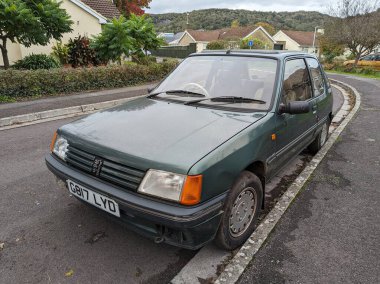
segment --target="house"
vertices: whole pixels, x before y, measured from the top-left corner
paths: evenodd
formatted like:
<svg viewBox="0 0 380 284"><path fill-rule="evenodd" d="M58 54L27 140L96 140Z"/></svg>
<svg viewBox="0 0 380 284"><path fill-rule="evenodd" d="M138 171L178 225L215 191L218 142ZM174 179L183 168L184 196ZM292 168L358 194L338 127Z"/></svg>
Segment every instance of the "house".
<svg viewBox="0 0 380 284"><path fill-rule="evenodd" d="M201 30L186 30L178 41L178 45L182 46L186 46L192 43L197 43L197 52L201 52L202 50L206 49L208 43L212 41L219 40L224 40L234 42L240 41L241 39L250 38L257 38L264 42L268 50L273 48L276 42L270 34L262 27L258 26L259 27L243 27L227 28L216 30L207 31Z"/></svg>
<svg viewBox="0 0 380 284"><path fill-rule="evenodd" d="M157 35L158 38L162 38L164 40L166 44L168 44L174 40L175 33L171 33L159 32Z"/></svg>
<svg viewBox="0 0 380 284"><path fill-rule="evenodd" d="M99 34L101 32L103 24L107 23L108 19L120 16L120 14L116 6L109 0L63 0L61 6L61 7L65 9L71 17L73 23L72 27L73 31L69 33L64 34L61 40L63 43L67 43L70 38L76 37L79 35L85 35L89 37ZM57 41L53 40L47 46L34 45L28 48L20 44L16 43L7 42L7 47L9 56L10 64L12 64L18 60L23 58L28 55L33 54L50 54L54 45ZM4 65L2 57L0 55L0 66Z"/></svg>
<svg viewBox="0 0 380 284"><path fill-rule="evenodd" d="M172 41L170 42L169 43L170 46L177 45L178 45L179 41L182 37L184 32L179 32L175 34L174 33L174 37Z"/></svg>
<svg viewBox="0 0 380 284"><path fill-rule="evenodd" d="M281 49L288 50L301 51L314 54L319 54L318 39L317 34L319 33L301 31L279 30L273 37L277 42L278 45L282 45Z"/></svg>

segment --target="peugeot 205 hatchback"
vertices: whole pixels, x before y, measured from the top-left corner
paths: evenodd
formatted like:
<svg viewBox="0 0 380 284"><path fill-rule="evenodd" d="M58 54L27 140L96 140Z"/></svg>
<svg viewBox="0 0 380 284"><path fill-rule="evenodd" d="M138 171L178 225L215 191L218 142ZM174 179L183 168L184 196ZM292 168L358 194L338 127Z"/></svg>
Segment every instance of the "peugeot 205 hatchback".
<svg viewBox="0 0 380 284"><path fill-rule="evenodd" d="M332 94L328 81L317 59L311 55L287 52L231 51L216 51L191 55L186 59L148 95L110 109L86 116L58 129L52 141L51 152L46 158L47 167L63 182L73 196L122 220L137 232L152 238L157 242L163 242L194 250L214 239L221 248L233 249L243 244L253 231L260 212L264 204L265 184L296 155L308 146L312 152L317 152L326 141L332 116Z"/></svg>

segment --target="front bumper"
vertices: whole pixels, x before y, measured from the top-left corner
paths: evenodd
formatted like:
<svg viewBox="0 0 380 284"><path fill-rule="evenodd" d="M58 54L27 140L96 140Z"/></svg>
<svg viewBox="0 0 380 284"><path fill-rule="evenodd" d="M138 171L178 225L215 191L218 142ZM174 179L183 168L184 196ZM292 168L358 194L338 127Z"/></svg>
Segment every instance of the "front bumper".
<svg viewBox="0 0 380 284"><path fill-rule="evenodd" d="M109 197L116 201L119 205L121 218L111 217L121 221L133 230L149 238L153 239L157 242L162 242L189 249L198 249L214 238L220 223L223 205L226 194L219 195L211 200L200 204L196 206L184 206L158 201L134 192L124 190L87 174L81 172L70 167L54 156L50 154L45 158L48 169L55 174L58 178L66 183L67 178L75 181L92 190Z"/></svg>

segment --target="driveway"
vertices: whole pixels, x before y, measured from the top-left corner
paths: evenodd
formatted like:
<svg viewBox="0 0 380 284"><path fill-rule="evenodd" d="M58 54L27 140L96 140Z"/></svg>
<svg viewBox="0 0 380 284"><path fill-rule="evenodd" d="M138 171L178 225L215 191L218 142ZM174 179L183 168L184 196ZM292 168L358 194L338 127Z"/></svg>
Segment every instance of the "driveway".
<svg viewBox="0 0 380 284"><path fill-rule="evenodd" d="M349 76L330 75L330 77L343 81L355 87L362 95L362 105L357 115L349 124L315 172L304 190L283 217L274 231L242 276L238 283L380 283L380 116L380 80L375 80L354 78Z"/></svg>

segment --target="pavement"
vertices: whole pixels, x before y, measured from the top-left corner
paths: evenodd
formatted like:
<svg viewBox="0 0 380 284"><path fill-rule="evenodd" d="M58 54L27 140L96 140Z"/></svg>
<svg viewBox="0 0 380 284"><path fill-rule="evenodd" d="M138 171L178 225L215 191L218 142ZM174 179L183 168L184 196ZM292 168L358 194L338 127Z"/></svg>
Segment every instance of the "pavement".
<svg viewBox="0 0 380 284"><path fill-rule="evenodd" d="M297 199L284 215L272 234L241 277L238 283L380 283L380 115L380 81L341 75L330 75L328 76L354 86L362 94L362 105L356 117L350 122L328 154L313 174L312 178Z"/></svg>
<svg viewBox="0 0 380 284"><path fill-rule="evenodd" d="M42 99L38 99L21 102L2 104L0 104L0 119L7 117L38 112L64 108L86 104L90 104L133 97L147 94L147 90L155 85L157 83L150 83L150 84L107 90L92 92L83 92L79 94L66 95L47 97Z"/></svg>
<svg viewBox="0 0 380 284"><path fill-rule="evenodd" d="M4 243L4 247L0 250L0 283L66 283L70 282L79 283L167 283L177 275L181 270L198 253L162 244L157 244L134 233L118 223L111 221L101 212L79 202L57 186L54 177L45 167L44 156L48 150L53 133L57 128L75 119L70 118L18 128L0 131L0 229L0 243ZM334 112L342 105L343 99L338 90L334 89ZM294 168L299 168L295 162Z"/></svg>

